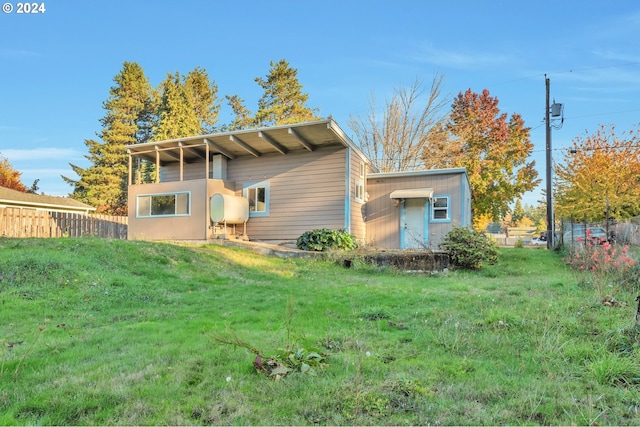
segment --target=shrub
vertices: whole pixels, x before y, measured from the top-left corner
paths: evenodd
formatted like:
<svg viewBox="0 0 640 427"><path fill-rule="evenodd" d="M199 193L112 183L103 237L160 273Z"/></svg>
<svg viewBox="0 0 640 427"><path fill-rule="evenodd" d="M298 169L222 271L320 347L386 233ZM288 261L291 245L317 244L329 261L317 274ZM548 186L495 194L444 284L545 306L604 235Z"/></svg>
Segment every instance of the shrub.
<svg viewBox="0 0 640 427"><path fill-rule="evenodd" d="M305 232L305 233L297 239L296 246L300 249L310 251L324 251L332 249L343 250L349 250L356 249L358 245L355 237L344 230L332 230L325 228Z"/></svg>
<svg viewBox="0 0 640 427"><path fill-rule="evenodd" d="M480 269L484 263L491 264L495 264L497 260L498 251L496 242L487 237L485 233L479 232L467 227L454 227L444 238L440 244L440 248L449 255L451 263L457 267L469 269Z"/></svg>

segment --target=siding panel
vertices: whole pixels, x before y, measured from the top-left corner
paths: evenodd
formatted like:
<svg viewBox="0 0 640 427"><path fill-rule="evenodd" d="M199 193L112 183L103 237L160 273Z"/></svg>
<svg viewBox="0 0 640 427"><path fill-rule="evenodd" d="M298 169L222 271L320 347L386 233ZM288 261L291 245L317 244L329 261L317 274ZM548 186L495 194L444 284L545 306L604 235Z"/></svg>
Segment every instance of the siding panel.
<svg viewBox="0 0 640 427"><path fill-rule="evenodd" d="M286 155L273 155L256 158L240 158L229 161L227 166L228 180L234 181L237 194L242 194L243 183L269 182L270 200L269 217L252 217L247 223L247 232L250 238L256 240L294 240L306 231L316 228L326 227L333 229L344 228L345 167L345 148L328 148L310 152L290 153Z"/></svg>

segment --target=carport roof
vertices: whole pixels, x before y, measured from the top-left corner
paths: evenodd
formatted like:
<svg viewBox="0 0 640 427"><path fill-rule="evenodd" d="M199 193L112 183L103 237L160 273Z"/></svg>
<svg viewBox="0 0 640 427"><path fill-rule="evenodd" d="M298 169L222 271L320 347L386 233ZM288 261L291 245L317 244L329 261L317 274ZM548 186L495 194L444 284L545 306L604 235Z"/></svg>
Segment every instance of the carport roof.
<svg viewBox="0 0 640 427"><path fill-rule="evenodd" d="M135 156L155 163L158 155L161 164L172 163L182 161L188 163L202 160L214 154L220 154L232 159L244 156L260 157L269 154L277 154L284 155L297 150L303 150L314 151L320 148L335 146L342 146L354 149L365 159L367 158L342 130L332 118L318 121L254 129L225 132L131 145L127 145L127 151L131 156Z"/></svg>

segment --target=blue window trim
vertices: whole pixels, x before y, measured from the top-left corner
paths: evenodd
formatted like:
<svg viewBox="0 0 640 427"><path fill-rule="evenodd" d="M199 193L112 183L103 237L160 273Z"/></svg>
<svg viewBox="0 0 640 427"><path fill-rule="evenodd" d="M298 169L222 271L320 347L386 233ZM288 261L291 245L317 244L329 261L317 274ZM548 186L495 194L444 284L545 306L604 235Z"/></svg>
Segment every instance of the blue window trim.
<svg viewBox="0 0 640 427"><path fill-rule="evenodd" d="M431 200L430 207L430 223L446 223L451 222L451 197L448 195L434 195ZM442 198L447 199L447 217L443 219L444 218L434 218L434 211L435 199L440 199Z"/></svg>
<svg viewBox="0 0 640 427"><path fill-rule="evenodd" d="M177 192L153 193L144 194L140 194L136 195L136 218L155 218L178 217L187 217L191 216L191 203L192 199L190 191L179 191ZM167 196L172 195L179 195L182 194L188 194L188 213L184 214L177 214L155 215L139 215L139 198L142 197Z"/></svg>
<svg viewBox="0 0 640 427"><path fill-rule="evenodd" d="M259 182L248 182L243 184L243 188L242 192L243 196L248 199L248 190L252 188L265 188L265 210L259 212L253 211L249 211L249 217L268 217L270 213L270 183L267 181L261 181Z"/></svg>

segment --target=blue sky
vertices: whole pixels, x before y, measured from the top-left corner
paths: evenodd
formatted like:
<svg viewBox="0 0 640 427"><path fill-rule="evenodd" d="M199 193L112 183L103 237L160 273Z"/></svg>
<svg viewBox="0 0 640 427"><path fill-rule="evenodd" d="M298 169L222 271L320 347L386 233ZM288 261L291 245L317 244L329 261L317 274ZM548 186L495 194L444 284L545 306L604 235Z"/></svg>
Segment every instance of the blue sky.
<svg viewBox="0 0 640 427"><path fill-rule="evenodd" d="M602 125L615 125L618 132L638 129L640 115L640 4L634 0L583 1L565 0L472 1L310 0L271 1L175 0L47 0L42 14L16 14L17 2L9 1L14 10L0 15L0 152L21 174L26 186L39 179L40 191L50 195L66 195L73 190L59 176L76 177L68 163L87 167L85 139L96 138L109 90L124 61L139 62L154 87L171 72L187 73L198 66L204 68L219 87L219 95L238 94L254 112L261 92L253 78L268 74L270 61L286 59L297 72L311 107L317 107L321 116L331 115L348 135L349 115L367 115L372 92L380 105L396 88L409 86L418 78L430 83L436 73L444 75L443 92L449 100L469 88L478 94L485 88L498 99L501 112L521 114L530 130L540 179L545 177L545 73L551 82L551 98L564 105L565 120L561 129L553 131L554 160L559 162L575 137L596 131ZM530 205L541 199L543 183L523 200ZM229 122L231 112L225 103L222 108L222 121Z"/></svg>

